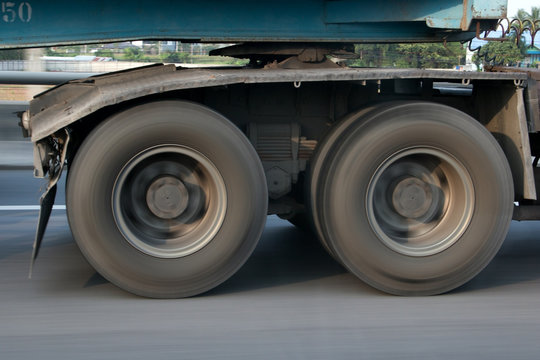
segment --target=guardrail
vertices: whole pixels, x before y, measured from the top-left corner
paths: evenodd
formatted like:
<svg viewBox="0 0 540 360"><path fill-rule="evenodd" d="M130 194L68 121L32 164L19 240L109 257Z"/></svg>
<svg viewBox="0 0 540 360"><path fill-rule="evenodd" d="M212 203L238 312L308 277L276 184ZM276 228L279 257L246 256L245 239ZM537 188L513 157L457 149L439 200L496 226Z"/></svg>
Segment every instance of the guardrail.
<svg viewBox="0 0 540 360"><path fill-rule="evenodd" d="M63 72L38 72L16 71L0 71L0 84L27 85L56 85L64 83L71 80L81 79L97 75L98 73Z"/></svg>
<svg viewBox="0 0 540 360"><path fill-rule="evenodd" d="M97 61L69 60L72 58L63 58L63 60L47 59L35 61L27 60L4 60L0 61L0 71L32 71L55 72L101 73L119 71L137 67L146 66L152 64L151 62L113 61Z"/></svg>

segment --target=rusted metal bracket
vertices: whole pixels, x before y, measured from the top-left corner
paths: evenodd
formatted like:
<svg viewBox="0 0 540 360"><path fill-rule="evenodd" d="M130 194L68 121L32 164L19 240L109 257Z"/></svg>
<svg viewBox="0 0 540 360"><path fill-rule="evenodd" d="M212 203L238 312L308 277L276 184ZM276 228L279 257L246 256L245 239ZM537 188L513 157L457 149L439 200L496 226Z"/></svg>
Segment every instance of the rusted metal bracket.
<svg viewBox="0 0 540 360"><path fill-rule="evenodd" d="M55 143L57 144L55 157L51 159L52 164L48 167L49 181L46 189L40 199L40 209L35 241L34 240L32 255L29 272L29 277L31 279L34 263L38 255L47 224L51 214L57 190L57 184L63 170L67 153L67 150L70 139L69 131L65 128L63 134L56 136Z"/></svg>
<svg viewBox="0 0 540 360"><path fill-rule="evenodd" d="M508 36L511 34L516 34L514 39L517 45L518 44L522 34L529 31L531 38L531 46L534 46L535 37L540 29L540 19L533 22L529 20L522 21L516 18L510 21L508 18L503 18L497 24L495 30L488 30L482 31L480 27L480 23L476 23L476 39L486 41L504 41L513 40ZM501 30L501 37L489 37L489 34L496 30ZM474 51L480 48L471 49L471 42L469 42L469 50Z"/></svg>
<svg viewBox="0 0 540 360"><path fill-rule="evenodd" d="M478 40L489 41L506 41L510 39L507 37L510 26L509 20L505 18L506 19L501 19L498 23L496 29L502 28L502 36L498 38L491 38L487 36L493 31L489 30L483 31L484 36L480 36L482 32L480 28L480 23L476 23L476 36L475 36ZM502 25L502 23L503 21L507 21L509 25L505 30L503 23Z"/></svg>
<svg viewBox="0 0 540 360"><path fill-rule="evenodd" d="M516 196L516 200L536 200L537 198L533 169L531 162L531 154L526 113L524 99L524 88L511 84L502 84L497 87L492 87L481 84L476 84L476 98L478 117L499 143L507 158L512 172Z"/></svg>
<svg viewBox="0 0 540 360"><path fill-rule="evenodd" d="M482 31L479 23L476 24L476 39L484 41L496 41L500 42L504 41L513 40L518 45L523 33L529 32L532 41L530 46L534 46L535 37L540 29L540 20L532 22L528 20L521 21L520 19L514 19L510 21L508 18L500 19L494 30L488 30ZM490 54L486 51L481 50L482 46L472 49L472 39L468 44L468 49L471 51L478 51L478 57L483 58L485 62L494 63L497 54ZM500 37L489 37L489 34L494 31L500 31L501 35Z"/></svg>

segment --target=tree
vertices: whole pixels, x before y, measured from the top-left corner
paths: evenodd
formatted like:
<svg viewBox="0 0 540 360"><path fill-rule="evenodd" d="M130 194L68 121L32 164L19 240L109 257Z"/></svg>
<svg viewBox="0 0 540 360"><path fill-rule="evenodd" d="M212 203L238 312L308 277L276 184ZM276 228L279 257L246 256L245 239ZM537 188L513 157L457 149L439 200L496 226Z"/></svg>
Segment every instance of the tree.
<svg viewBox="0 0 540 360"><path fill-rule="evenodd" d="M515 40L524 56L528 47L533 47L534 45L535 36L539 29L540 25L540 7L531 7L531 13L529 13L523 9L519 9L517 13L515 18L511 22L510 33L515 35ZM525 41L525 37L522 35L527 31L531 36L531 44L527 45Z"/></svg>
<svg viewBox="0 0 540 360"><path fill-rule="evenodd" d="M411 66L421 68L451 68L458 64L464 62L465 50L461 44L457 43L449 43L445 45L437 43L429 43L427 44L419 43L413 44L399 44L398 49L404 59L409 59L407 67Z"/></svg>
<svg viewBox="0 0 540 360"><path fill-rule="evenodd" d="M0 60L23 60L24 58L24 50L20 49L14 49L16 50L9 49L11 50L1 50L0 53Z"/></svg>
<svg viewBox="0 0 540 360"><path fill-rule="evenodd" d="M415 43L411 44L368 44L356 45L355 50L359 58L349 63L352 66L400 67L427 68L451 68L460 63L464 62L465 50L461 44L457 43L449 43L445 45L440 43L427 44L421 43Z"/></svg>
<svg viewBox="0 0 540 360"><path fill-rule="evenodd" d="M520 49L514 40L511 39L507 41L495 42L496 41L489 42L481 47L473 57L473 61L477 64L482 63L492 65L502 65L509 66L516 65L525 58Z"/></svg>
<svg viewBox="0 0 540 360"><path fill-rule="evenodd" d="M505 65L507 66L516 65L524 59L526 54L527 48L534 46L534 42L535 36L540 27L540 7L532 7L530 13L520 8L512 20L510 27L507 41L499 42L492 41L481 47L473 57L473 61L478 65L481 63L492 65ZM525 32L529 32L533 42L528 46L523 35Z"/></svg>
<svg viewBox="0 0 540 360"><path fill-rule="evenodd" d="M358 58L354 60L350 63L351 66L368 67L379 67L388 66L386 54L390 51L394 50L394 44L360 44L355 46L355 53L358 54Z"/></svg>
<svg viewBox="0 0 540 360"><path fill-rule="evenodd" d="M108 49L100 49L95 52L95 54L96 56L101 57L109 57L114 59L114 54L112 50Z"/></svg>
<svg viewBox="0 0 540 360"><path fill-rule="evenodd" d="M126 60L136 61L144 59L143 58L143 54L141 50L139 48L135 47L129 47L124 49L124 56Z"/></svg>
<svg viewBox="0 0 540 360"><path fill-rule="evenodd" d="M532 7L531 9L531 13L527 13L526 15L527 27L532 39L530 46L530 47L534 47L535 36L539 29L540 31L540 7Z"/></svg>
<svg viewBox="0 0 540 360"><path fill-rule="evenodd" d="M162 62L171 63L186 63L189 59L189 54L184 52L175 52L167 51L163 53L162 53L160 57Z"/></svg>

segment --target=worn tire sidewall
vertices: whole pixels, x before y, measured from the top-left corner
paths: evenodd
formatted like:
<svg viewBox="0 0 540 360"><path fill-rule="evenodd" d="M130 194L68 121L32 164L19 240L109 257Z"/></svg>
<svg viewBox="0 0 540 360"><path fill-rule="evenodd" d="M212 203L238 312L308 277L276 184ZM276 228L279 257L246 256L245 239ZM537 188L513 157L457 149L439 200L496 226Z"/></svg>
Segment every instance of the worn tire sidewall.
<svg viewBox="0 0 540 360"><path fill-rule="evenodd" d="M510 225L513 203L513 186L511 174L504 154L490 133L472 118L457 110L441 105L420 102L392 104L370 114L360 121L352 124L330 151L324 166L327 170L317 186L324 191L318 196L319 220L323 225L323 232L332 250L347 268L368 283L387 292L404 295L436 294L450 290L466 282L484 268L497 252L503 241ZM384 160L399 150L417 146L430 146L448 152L462 163L468 171L474 185L475 207L468 227L462 235L452 246L434 255L419 257L407 256L393 251L380 240L372 229L368 220L365 200L370 179Z"/></svg>
<svg viewBox="0 0 540 360"><path fill-rule="evenodd" d="M75 238L81 250L92 265L108 280L133 293L155 297L172 297L189 296L209 290L228 278L244 263L255 247L264 227L267 206L266 183L262 166L253 148L245 136L230 122L218 113L197 104L183 101L163 101L137 106L113 116L102 123L88 136L76 155L67 186L67 206L69 221ZM114 220L111 198L115 181L123 166L135 155L148 148L164 144L176 144L192 148L207 157L219 171L225 183L227 194L227 209L221 228L211 241L197 252L178 259L155 258L139 251L129 244L118 229Z"/></svg>

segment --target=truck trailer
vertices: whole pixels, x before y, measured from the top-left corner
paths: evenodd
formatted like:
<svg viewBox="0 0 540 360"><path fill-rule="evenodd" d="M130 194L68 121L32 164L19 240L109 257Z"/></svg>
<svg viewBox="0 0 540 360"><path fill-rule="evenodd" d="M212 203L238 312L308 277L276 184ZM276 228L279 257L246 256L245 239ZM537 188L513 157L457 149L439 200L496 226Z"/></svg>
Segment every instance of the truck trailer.
<svg viewBox="0 0 540 360"><path fill-rule="evenodd" d="M537 197L539 143L538 73L514 71L478 72L425 69L362 68L346 67L338 60L353 54L353 43L466 42L486 30L493 30L506 14L506 0L365 1L361 0L312 0L261 2L225 1L65 1L2 2L1 49L138 40L172 40L186 42L231 44L213 54L250 59L246 66L187 69L179 66L161 64L70 81L36 96L21 117L22 132L34 142L34 175L49 179L42 201L33 257L37 254L54 201L58 178L66 172L66 210L73 237L89 263L106 279L129 292L148 297L171 298L192 296L210 290L233 275L249 257L261 236L267 215L273 214L314 232L330 255L357 277L379 290L398 295L429 295L445 293L467 282L482 270L496 254L506 236L511 221L540 219Z"/></svg>

